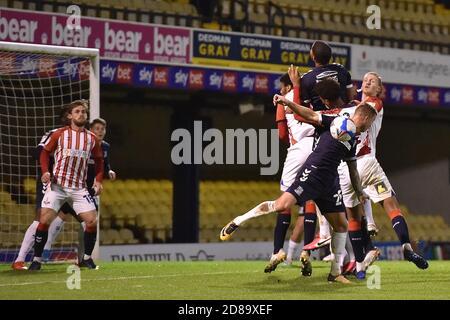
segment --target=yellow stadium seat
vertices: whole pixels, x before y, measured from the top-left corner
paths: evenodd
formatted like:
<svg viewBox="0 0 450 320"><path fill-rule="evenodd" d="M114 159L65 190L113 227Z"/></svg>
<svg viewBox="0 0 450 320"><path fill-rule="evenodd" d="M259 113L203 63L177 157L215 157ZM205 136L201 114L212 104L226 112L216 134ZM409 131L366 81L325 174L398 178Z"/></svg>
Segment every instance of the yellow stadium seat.
<svg viewBox="0 0 450 320"><path fill-rule="evenodd" d="M138 239L134 239L134 237L133 233L128 229L124 228L119 231L120 238L122 243L129 244L133 244L138 243Z"/></svg>

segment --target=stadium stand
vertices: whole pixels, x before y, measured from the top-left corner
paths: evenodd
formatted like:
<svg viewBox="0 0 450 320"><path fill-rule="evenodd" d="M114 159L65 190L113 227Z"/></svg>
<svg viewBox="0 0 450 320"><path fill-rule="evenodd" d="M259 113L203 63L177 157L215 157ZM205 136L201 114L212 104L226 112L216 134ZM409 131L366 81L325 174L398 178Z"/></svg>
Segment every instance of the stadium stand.
<svg viewBox="0 0 450 320"><path fill-rule="evenodd" d="M104 181L105 188L101 198L101 233L100 237L102 245L115 244L160 243L171 242L172 214L172 183L168 180L129 180ZM246 181L202 181L200 185L200 242L219 242L218 233L224 224L228 222L239 213L243 213L263 199L277 198L279 191L278 182ZM19 245L22 240L24 230L34 218L34 204L17 204L6 191L0 191L2 206L7 206L3 212L14 212L14 214L0 215L0 240L5 248ZM450 240L450 227L442 216L429 214L413 214L403 205L402 211L409 223L412 239L438 242ZM245 231L236 234L231 241L269 241L273 239L274 216L270 215L254 220L245 227ZM396 237L388 217L380 206L374 204L373 209L374 218L380 230L377 241L396 241ZM35 180L30 178L24 181L24 187L31 200L34 192ZM75 236L62 232L55 245L63 245ZM78 224L74 219L69 218L67 223ZM293 222L296 218L295 207L292 212ZM75 228L64 227L69 231Z"/></svg>
<svg viewBox="0 0 450 320"><path fill-rule="evenodd" d="M450 41L449 33L450 23L450 9L443 4L429 0L410 0L396 1L378 0L374 1L362 0L281 0L274 2L267 0L229 0L213 1L216 5L211 16L202 15L199 9L195 5L198 1L178 0L169 1L155 0L111 0L107 1L91 0L78 3L83 16L152 23L206 28L210 29L306 38L353 43L438 52L448 54ZM0 6L22 9L65 13L68 6L73 4L64 0L43 1L39 0L0 0ZM366 8L374 3L380 7L382 29L370 30L366 29L366 21L369 15Z"/></svg>
<svg viewBox="0 0 450 320"><path fill-rule="evenodd" d="M449 53L450 9L441 2L429 0L403 0L399 1L377 0L279 0L275 2L267 0L218 0L211 16L206 16L196 5L198 1L180 0L91 0L78 2L83 16L140 22L205 28L212 29L315 39L372 45ZM127 244L151 242L170 242L172 226L172 183L168 180L120 180L113 182L105 181L105 190L101 198L101 244ZM278 183L254 181L203 181L200 185L200 242L218 242L218 230L238 213L244 212L264 199L276 198L279 194ZM35 180L27 177L23 182L23 189L29 204L15 201L7 190L0 190L0 202L6 214L0 216L0 240L5 247L20 245L24 230L34 218ZM411 236L416 239L434 241L450 241L450 228L441 216L412 214L403 208L411 227ZM64 0L0 0L0 7L40 11L64 13L71 2ZM267 241L273 238L274 217L266 216L253 222L246 228L246 232L238 233L232 240ZM381 231L377 239L383 241L396 240L390 221L380 206L374 206L375 219ZM381 9L382 30L368 30L365 24L368 15L365 9L372 4L377 4ZM64 232L55 245L65 244ZM77 224L71 217L68 223Z"/></svg>

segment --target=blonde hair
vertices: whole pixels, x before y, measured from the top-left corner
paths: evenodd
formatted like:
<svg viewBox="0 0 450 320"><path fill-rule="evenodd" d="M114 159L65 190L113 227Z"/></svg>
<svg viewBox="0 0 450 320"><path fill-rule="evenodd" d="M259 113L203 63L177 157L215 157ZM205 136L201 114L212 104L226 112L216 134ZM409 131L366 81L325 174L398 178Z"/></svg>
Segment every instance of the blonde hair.
<svg viewBox="0 0 450 320"><path fill-rule="evenodd" d="M355 113L359 113L370 118L373 118L377 116L377 111L369 104L365 102L361 102L357 107L355 111Z"/></svg>
<svg viewBox="0 0 450 320"><path fill-rule="evenodd" d="M384 89L381 76L376 72L372 71L370 71L366 73L363 78L364 78L368 75L372 75L376 77L378 81L378 84L380 88L380 90L377 94L377 97L380 97Z"/></svg>

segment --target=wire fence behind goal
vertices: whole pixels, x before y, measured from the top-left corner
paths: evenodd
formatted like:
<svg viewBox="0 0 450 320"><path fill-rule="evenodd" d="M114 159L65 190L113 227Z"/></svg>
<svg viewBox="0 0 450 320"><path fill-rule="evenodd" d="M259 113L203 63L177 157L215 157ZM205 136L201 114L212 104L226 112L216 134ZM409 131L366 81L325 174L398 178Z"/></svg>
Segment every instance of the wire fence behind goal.
<svg viewBox="0 0 450 320"><path fill-rule="evenodd" d="M12 262L16 257L26 230L35 218L36 206L36 180L39 179L36 147L42 137L47 131L62 126L60 113L63 106L74 100L81 99L90 100L90 58L79 56L67 56L42 53L34 53L3 51L0 45L0 187L0 262ZM50 255L50 260L74 260L77 256L79 223L69 216L64 226L64 230L56 240ZM32 250L28 254L27 259L31 258Z"/></svg>

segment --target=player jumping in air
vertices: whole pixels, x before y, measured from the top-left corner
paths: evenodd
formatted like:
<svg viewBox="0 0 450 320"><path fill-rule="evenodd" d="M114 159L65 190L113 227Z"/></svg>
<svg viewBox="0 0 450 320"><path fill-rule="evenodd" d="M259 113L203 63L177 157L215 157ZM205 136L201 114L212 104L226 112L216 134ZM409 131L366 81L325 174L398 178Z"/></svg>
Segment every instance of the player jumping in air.
<svg viewBox="0 0 450 320"><path fill-rule="evenodd" d="M315 129L312 125L305 123L302 118L295 114L288 108L283 105L278 104L276 114L276 120L280 139L290 145L289 146L283 168L280 184L280 189L283 193L295 180L296 175L308 156L312 152L313 140ZM279 263L286 259L286 254L283 248L285 237L291 221L291 208L277 213L277 222L274 231L274 246L273 253L268 264L264 269L265 273L274 271ZM289 76L289 74L284 74L280 79L281 88L280 93L288 99L295 102L299 100L299 92L298 87L294 88ZM287 256L288 260L292 260L293 251L299 246L298 241L303 230L303 208L299 208L299 215L294 232L291 238ZM307 208L311 208L310 204Z"/></svg>
<svg viewBox="0 0 450 320"><path fill-rule="evenodd" d="M332 49L326 42L318 40L311 45L310 56L314 63L314 67L302 76L300 82L297 83L292 79L294 86L301 86L301 103L295 100L295 102L305 106L311 106L314 111L324 110L328 108L324 103L315 89L316 84L326 79L331 79L338 83L339 87L339 97L345 104L354 99L356 91L353 85L350 73L342 65L335 63L330 63L332 58ZM306 245L314 241L317 217L316 210L309 210L304 217L304 243ZM309 257L311 252L304 247L300 259L303 265L310 266ZM330 243L330 233L321 235L317 240L323 246ZM326 219L319 219L319 221L326 221Z"/></svg>
<svg viewBox="0 0 450 320"><path fill-rule="evenodd" d="M220 234L221 239L228 240L242 223L250 219L267 214L286 210L296 203L301 204L313 199L333 228L332 241L332 247L335 257L331 264L331 270L327 281L349 283L347 279L341 275L341 265L345 252L345 245L347 234L347 222L340 189L337 168L342 160L348 161L350 174L353 184L358 196L363 199L364 195L360 183L355 160L356 138L352 138L350 141L342 142L332 137L329 128L336 116L323 115L292 102L280 95L274 95L274 104L281 103L286 105L293 111L301 116L307 121L314 124L316 128L315 148L300 170L294 183L277 200L263 202L248 212L235 218L222 229ZM354 122L357 134L366 131L376 117L374 109L368 104L362 103L358 107L350 120Z"/></svg>
<svg viewBox="0 0 450 320"><path fill-rule="evenodd" d="M391 220L392 226L402 245L405 259L412 262L420 269L426 269L429 265L424 258L413 251L410 242L407 223L401 212L400 206L396 198L395 193L385 173L376 158L376 140L381 128L384 109L380 96L382 92L382 79L376 72L369 72L363 77L362 89L363 93L362 101L372 105L377 112L377 117L368 130L360 135L356 153L358 170L364 190L373 202L381 204ZM365 258L362 265L357 263L357 277L364 278L366 269L379 255L379 250L374 248L367 237L367 232L363 229L366 225L363 213L367 216L368 227L376 228L371 209L370 202L361 204L352 187L345 162L338 169L344 203L350 216L349 223L349 231L357 261L362 259L356 252L362 252L356 247L361 247L364 251ZM352 113L355 109L344 109L340 112Z"/></svg>

